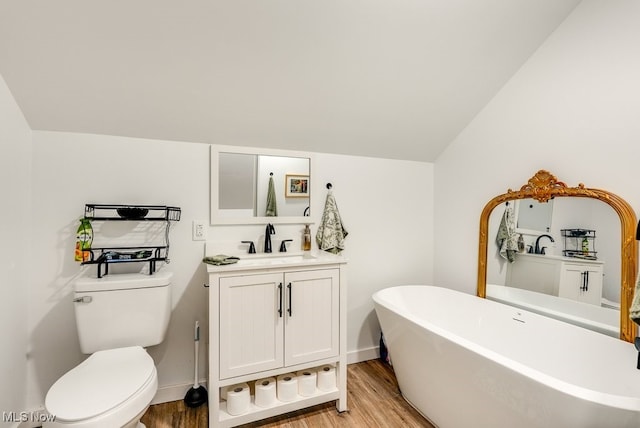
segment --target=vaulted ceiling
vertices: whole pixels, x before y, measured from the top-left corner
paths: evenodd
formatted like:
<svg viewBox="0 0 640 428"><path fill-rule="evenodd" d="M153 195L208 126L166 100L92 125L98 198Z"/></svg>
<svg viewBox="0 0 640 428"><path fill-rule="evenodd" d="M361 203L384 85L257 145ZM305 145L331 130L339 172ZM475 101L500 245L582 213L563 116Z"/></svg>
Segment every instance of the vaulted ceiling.
<svg viewBox="0 0 640 428"><path fill-rule="evenodd" d="M570 13L580 0L106 0L0 0L0 72L33 129L90 133L171 140L266 147L428 161L433 161Z"/></svg>

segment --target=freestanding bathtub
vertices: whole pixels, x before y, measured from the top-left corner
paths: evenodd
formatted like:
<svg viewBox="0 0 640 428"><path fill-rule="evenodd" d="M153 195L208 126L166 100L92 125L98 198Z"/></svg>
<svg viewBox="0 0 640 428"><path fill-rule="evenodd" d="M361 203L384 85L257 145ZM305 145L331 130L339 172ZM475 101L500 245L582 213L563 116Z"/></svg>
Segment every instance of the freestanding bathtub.
<svg viewBox="0 0 640 428"><path fill-rule="evenodd" d="M404 398L430 421L440 428L497 427L512 428L589 428L640 427L640 370L636 369L637 352L632 344L560 321L482 298L448 289L430 286L408 285L384 289L373 295L375 309L383 331L400 389Z"/></svg>

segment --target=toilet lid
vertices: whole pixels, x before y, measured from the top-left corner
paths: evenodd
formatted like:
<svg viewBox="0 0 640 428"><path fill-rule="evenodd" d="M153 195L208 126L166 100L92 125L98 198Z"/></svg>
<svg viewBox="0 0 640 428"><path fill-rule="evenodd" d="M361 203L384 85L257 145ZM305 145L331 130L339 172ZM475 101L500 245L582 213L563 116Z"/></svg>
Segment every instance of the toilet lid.
<svg viewBox="0 0 640 428"><path fill-rule="evenodd" d="M47 394L45 404L48 411L64 421L75 421L91 418L112 409L127 400L146 384L149 379L156 373L153 360L142 347L135 346L96 352L79 365L62 376L51 388Z"/></svg>

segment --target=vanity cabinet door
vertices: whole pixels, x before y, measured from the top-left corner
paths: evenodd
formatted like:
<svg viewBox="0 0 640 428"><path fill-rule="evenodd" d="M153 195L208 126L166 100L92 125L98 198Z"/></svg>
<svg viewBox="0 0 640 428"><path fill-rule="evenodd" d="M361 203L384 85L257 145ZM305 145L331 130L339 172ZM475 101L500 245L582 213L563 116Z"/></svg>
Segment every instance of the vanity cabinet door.
<svg viewBox="0 0 640 428"><path fill-rule="evenodd" d="M559 291L559 297L563 297L582 302L600 306L601 302L603 278L603 267L596 265L567 263L563 263Z"/></svg>
<svg viewBox="0 0 640 428"><path fill-rule="evenodd" d="M589 303L600 306L602 305L602 295L604 278L603 265L598 267L589 267L587 271L588 273L588 289L584 296L587 297L587 303Z"/></svg>
<svg viewBox="0 0 640 428"><path fill-rule="evenodd" d="M554 296L558 294L559 270L559 262L556 260L539 256L530 256L525 254L517 255L516 262L507 264L506 285L508 286L546 294Z"/></svg>
<svg viewBox="0 0 640 428"><path fill-rule="evenodd" d="M280 296L283 279L282 273L249 275L220 278L219 288L220 298L219 318L220 338L219 350L220 378L223 379L283 367L284 316L281 305L284 295Z"/></svg>
<svg viewBox="0 0 640 428"><path fill-rule="evenodd" d="M285 366L294 365L337 356L339 352L339 316L340 298L339 269L325 269L285 273L286 296L285 343Z"/></svg>

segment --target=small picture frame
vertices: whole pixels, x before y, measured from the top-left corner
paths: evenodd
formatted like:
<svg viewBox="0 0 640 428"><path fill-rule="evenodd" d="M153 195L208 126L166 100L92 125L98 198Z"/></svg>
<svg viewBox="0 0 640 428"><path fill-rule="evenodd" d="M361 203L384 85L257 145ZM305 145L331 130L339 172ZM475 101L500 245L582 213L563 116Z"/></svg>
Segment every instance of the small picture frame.
<svg viewBox="0 0 640 428"><path fill-rule="evenodd" d="M285 174L285 198L308 198L310 189L309 180L309 175L291 174Z"/></svg>

